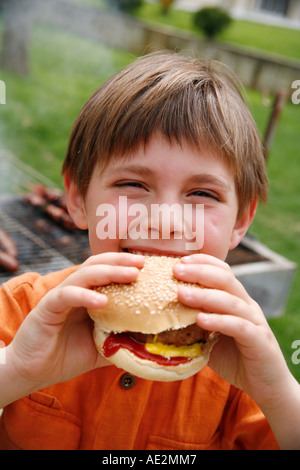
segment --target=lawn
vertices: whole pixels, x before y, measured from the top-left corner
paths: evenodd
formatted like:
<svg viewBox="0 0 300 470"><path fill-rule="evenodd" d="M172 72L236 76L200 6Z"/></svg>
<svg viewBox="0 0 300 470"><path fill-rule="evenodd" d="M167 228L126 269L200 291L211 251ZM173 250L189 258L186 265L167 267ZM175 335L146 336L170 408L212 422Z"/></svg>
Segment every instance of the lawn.
<svg viewBox="0 0 300 470"><path fill-rule="evenodd" d="M0 136L2 147L9 149L19 158L31 165L57 183L61 185L60 171L73 121L84 103L94 90L107 78L134 58L132 54L105 48L100 45L54 29L35 26L31 42L30 75L22 78L0 68L0 79L5 81L7 90L6 105L0 106ZM279 124L268 163L268 170L270 181L270 198L268 206L261 206L251 232L270 248L300 264L300 243L299 152L300 144L299 117L300 107L289 102L285 108ZM285 314L279 319L272 319L270 323L281 345L291 370L300 382L300 367L291 363L292 352L291 345L293 341L300 338L300 298L298 273L288 302ZM262 135L271 109L263 105L261 95L257 92L249 91L251 109Z"/></svg>
<svg viewBox="0 0 300 470"><path fill-rule="evenodd" d="M294 105L288 101L280 119L267 165L270 184L269 199L268 204L260 206L255 220L251 228L251 232L270 248L289 259L295 261L300 267L300 202L299 191L300 167L299 163L300 131L299 127L300 119L300 105ZM300 365L294 365L291 361L291 345L294 339L300 339L300 273L298 268L288 301L285 314L281 317L270 321L271 326L282 347L291 370L300 382ZM251 101L253 114L260 129L264 129L269 110L263 107L259 93L248 91Z"/></svg>
<svg viewBox="0 0 300 470"><path fill-rule="evenodd" d="M6 105L1 107L0 123L0 140L3 146L9 149L21 159L35 167L41 172L45 174L57 184L61 184L60 174L62 161L66 151L66 147L71 128L76 116L84 103L100 84L133 58L132 54L108 49L92 42L85 41L81 38L46 28L36 27L33 31L31 46L30 64L31 72L28 77L20 77L1 69L1 78L6 84Z"/></svg>
<svg viewBox="0 0 300 470"><path fill-rule="evenodd" d="M300 60L300 30L293 30L288 28L278 27L240 20L233 20L229 28L222 33L218 38L218 40L236 44L249 49L258 49L272 54L281 55L294 59ZM154 3L143 2L142 7L135 12L135 16L145 21L149 21L164 24L189 31L191 33L202 36L201 32L194 27L193 22L193 13L191 12L171 8L166 16L162 14L160 6Z"/></svg>

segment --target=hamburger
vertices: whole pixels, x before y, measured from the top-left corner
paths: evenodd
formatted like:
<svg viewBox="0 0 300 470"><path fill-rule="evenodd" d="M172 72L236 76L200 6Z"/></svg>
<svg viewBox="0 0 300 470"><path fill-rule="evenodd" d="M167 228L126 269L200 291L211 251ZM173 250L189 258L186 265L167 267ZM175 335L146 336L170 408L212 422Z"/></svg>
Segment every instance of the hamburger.
<svg viewBox="0 0 300 470"><path fill-rule="evenodd" d="M208 363L210 353L217 339L216 333L204 331L196 323L196 315L200 310L188 307L179 302L177 295L178 287L187 283L178 280L173 276L172 269L175 263L180 262L180 258L176 258L165 256L145 256L145 262L136 281L129 284L123 284L113 283L96 289L108 297L108 303L101 309L89 310L89 314L94 322L94 339L97 349L105 358L118 367L140 378L159 381L173 381L185 379L195 374ZM187 284L195 288L200 288L199 284Z"/></svg>

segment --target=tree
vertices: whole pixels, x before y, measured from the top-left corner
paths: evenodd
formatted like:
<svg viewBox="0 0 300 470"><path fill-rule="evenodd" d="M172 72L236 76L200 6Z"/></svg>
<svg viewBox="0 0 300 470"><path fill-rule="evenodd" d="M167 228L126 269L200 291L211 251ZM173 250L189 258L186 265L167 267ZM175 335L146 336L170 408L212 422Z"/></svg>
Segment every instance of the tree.
<svg viewBox="0 0 300 470"><path fill-rule="evenodd" d="M198 11L194 15L194 23L196 27L203 31L206 37L212 38L219 34L226 28L229 26L232 20L229 14L224 10L220 8L216 7L205 7Z"/></svg>
<svg viewBox="0 0 300 470"><path fill-rule="evenodd" d="M25 76L29 70L29 43L31 27L35 16L35 3L31 0L8 0L10 1L0 3L4 5L4 22L3 43L1 55L1 63L4 67Z"/></svg>
<svg viewBox="0 0 300 470"><path fill-rule="evenodd" d="M158 0L162 8L162 10L163 14L167 14L170 8L174 2L174 0Z"/></svg>

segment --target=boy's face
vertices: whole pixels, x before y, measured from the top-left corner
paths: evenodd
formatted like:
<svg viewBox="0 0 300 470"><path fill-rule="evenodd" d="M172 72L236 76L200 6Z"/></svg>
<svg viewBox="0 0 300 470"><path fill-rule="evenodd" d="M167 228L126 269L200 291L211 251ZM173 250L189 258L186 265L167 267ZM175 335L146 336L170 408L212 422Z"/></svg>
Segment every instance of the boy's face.
<svg viewBox="0 0 300 470"><path fill-rule="evenodd" d="M80 197L72 184L67 187L70 213L79 227L89 229L90 243L93 254L124 251L177 255L181 256L197 252L205 253L224 260L228 251L236 246L244 235L251 221L250 211L237 222L238 201L233 176L224 162L208 150L199 152L185 142L181 146L175 142L171 143L163 137L155 136L150 141L146 148L142 146L127 159L113 159L101 173L98 168L94 170L84 202Z"/></svg>

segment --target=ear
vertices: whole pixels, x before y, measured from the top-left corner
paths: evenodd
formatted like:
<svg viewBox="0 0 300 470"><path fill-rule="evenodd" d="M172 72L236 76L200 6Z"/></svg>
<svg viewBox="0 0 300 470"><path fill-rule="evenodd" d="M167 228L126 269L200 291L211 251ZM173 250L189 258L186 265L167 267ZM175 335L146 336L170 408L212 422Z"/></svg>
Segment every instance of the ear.
<svg viewBox="0 0 300 470"><path fill-rule="evenodd" d="M229 249L230 250L234 249L240 242L244 237L249 227L250 226L255 215L258 203L258 198L256 197L252 203L246 207L243 213L236 222L235 226L234 226L230 242Z"/></svg>
<svg viewBox="0 0 300 470"><path fill-rule="evenodd" d="M68 211L74 222L77 227L84 230L88 228L87 218L83 198L73 180L70 180L68 175L66 172L64 175L64 183L67 201L67 205Z"/></svg>

